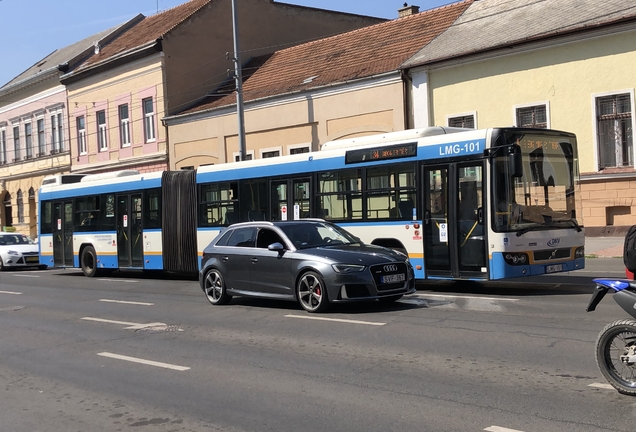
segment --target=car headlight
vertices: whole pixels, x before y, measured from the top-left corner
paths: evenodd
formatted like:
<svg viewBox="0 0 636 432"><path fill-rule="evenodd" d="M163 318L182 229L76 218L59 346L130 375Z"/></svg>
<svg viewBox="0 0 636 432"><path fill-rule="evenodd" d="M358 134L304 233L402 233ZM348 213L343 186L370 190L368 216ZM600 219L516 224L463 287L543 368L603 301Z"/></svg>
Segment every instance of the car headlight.
<svg viewBox="0 0 636 432"><path fill-rule="evenodd" d="M365 266L361 265L347 264L333 264L332 267L337 273L347 273L360 272L364 270Z"/></svg>
<svg viewBox="0 0 636 432"><path fill-rule="evenodd" d="M10 250L7 252L9 255L13 255L17 256L21 254L20 253L16 251Z"/></svg>

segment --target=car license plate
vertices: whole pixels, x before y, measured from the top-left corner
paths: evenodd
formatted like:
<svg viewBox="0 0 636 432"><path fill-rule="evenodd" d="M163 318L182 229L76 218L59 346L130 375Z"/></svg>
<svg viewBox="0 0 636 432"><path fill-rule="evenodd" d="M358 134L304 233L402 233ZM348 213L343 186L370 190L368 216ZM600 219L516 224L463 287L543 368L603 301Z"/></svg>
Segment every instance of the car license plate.
<svg viewBox="0 0 636 432"><path fill-rule="evenodd" d="M39 262L39 257L37 256L29 256L27 257L26 258L26 262L30 263Z"/></svg>
<svg viewBox="0 0 636 432"><path fill-rule="evenodd" d="M393 274L391 275L386 275L381 277L381 282L384 283L389 283L400 282L405 280L405 274Z"/></svg>
<svg viewBox="0 0 636 432"><path fill-rule="evenodd" d="M551 273L558 272L563 270L563 265L561 264L557 264L555 265L550 265L546 266L546 273Z"/></svg>

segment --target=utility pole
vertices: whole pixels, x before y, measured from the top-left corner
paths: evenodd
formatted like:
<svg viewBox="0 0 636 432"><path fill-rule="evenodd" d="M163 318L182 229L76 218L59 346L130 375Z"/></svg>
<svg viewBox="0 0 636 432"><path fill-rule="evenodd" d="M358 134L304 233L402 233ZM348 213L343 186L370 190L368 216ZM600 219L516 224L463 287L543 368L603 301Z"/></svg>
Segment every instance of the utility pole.
<svg viewBox="0 0 636 432"><path fill-rule="evenodd" d="M233 33L234 41L234 56L233 60L235 63L235 76L237 99L238 134L240 161L245 160L246 154L245 132L244 121L243 103L242 80L242 65L240 59L238 33L238 20L236 2L238 0L232 0Z"/></svg>

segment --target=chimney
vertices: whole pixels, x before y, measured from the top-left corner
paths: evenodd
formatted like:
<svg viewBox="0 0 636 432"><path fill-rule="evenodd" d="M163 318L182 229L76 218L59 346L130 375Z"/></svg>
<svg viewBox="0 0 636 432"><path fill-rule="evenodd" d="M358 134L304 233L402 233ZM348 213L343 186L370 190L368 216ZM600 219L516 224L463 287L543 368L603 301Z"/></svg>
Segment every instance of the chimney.
<svg viewBox="0 0 636 432"><path fill-rule="evenodd" d="M408 16L419 13L419 6L413 6L415 5L410 6L406 3L405 2L403 8L399 9L398 12L398 17L401 18L407 16Z"/></svg>

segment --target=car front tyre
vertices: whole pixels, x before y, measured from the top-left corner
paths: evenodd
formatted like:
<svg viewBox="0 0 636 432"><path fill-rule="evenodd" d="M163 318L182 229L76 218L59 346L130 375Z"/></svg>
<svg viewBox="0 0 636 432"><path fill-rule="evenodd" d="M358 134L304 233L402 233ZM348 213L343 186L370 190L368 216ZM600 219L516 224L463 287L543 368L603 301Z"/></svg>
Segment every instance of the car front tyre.
<svg viewBox="0 0 636 432"><path fill-rule="evenodd" d="M300 278L297 285L297 298L303 309L311 313L323 312L328 308L329 304L326 287L322 276L315 272L311 271L306 271Z"/></svg>
<svg viewBox="0 0 636 432"><path fill-rule="evenodd" d="M97 266L97 262L95 249L91 246L88 246L83 249L80 259L81 269L86 277L93 277L97 275L98 271Z"/></svg>
<svg viewBox="0 0 636 432"><path fill-rule="evenodd" d="M6 269L6 268L2 259L1 257L0 260L0 271L5 271Z"/></svg>
<svg viewBox="0 0 636 432"><path fill-rule="evenodd" d="M206 274L203 283L203 290L209 302L214 305L221 305L226 304L231 300L232 296L228 294L222 275L218 269L210 269Z"/></svg>

